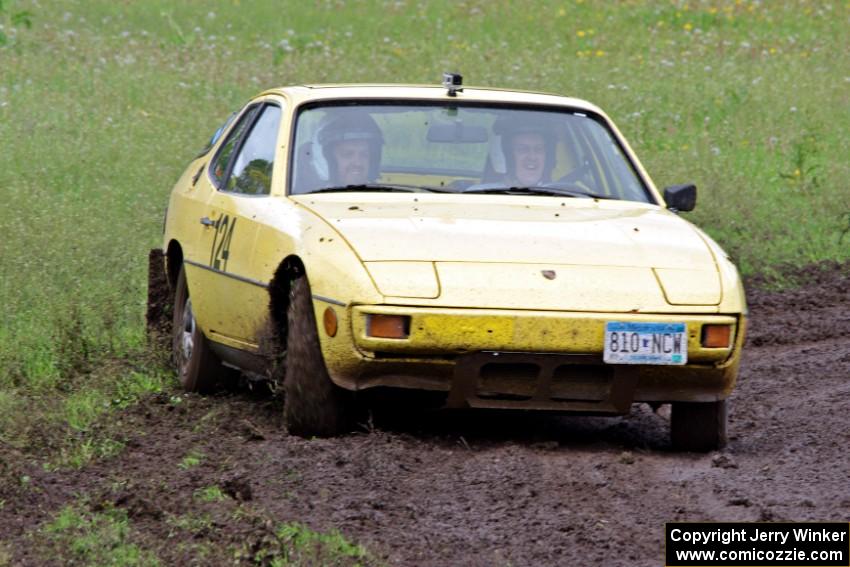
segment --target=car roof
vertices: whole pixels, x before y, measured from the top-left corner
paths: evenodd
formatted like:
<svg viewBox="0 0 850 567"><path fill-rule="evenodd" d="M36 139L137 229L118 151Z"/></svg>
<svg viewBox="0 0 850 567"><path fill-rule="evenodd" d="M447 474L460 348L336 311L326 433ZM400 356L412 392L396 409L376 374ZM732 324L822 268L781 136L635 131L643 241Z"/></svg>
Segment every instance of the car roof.
<svg viewBox="0 0 850 567"><path fill-rule="evenodd" d="M282 87L268 90L262 94L285 94L297 104L312 101L342 99L346 100L357 99L427 100L440 101L472 102L545 105L567 107L605 115L598 107L584 100L547 93L482 87L465 87L454 96L449 96L446 87L430 85L377 84L313 84Z"/></svg>

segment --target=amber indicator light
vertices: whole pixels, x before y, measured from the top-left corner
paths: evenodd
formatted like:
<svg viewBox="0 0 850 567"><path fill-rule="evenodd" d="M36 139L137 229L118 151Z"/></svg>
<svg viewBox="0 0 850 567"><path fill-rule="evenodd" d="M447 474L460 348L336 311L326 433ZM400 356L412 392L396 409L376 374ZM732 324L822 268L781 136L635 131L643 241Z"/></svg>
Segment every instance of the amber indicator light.
<svg viewBox="0 0 850 567"><path fill-rule="evenodd" d="M367 325L367 336L378 338L403 339L408 338L410 327L410 316L372 314L368 316Z"/></svg>
<svg viewBox="0 0 850 567"><path fill-rule="evenodd" d="M338 327L338 320L335 312L332 308L328 307L324 310L323 318L323 322L326 333L329 337L335 337L337 333Z"/></svg>
<svg viewBox="0 0 850 567"><path fill-rule="evenodd" d="M702 328L702 346L708 348L727 348L730 346L731 336L731 325L704 325Z"/></svg>

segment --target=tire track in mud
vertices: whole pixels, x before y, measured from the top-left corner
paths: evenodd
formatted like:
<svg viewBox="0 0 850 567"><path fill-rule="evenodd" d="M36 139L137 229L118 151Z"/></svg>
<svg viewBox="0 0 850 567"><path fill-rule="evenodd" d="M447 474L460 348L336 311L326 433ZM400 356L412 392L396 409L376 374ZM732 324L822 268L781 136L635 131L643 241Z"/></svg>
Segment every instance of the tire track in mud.
<svg viewBox="0 0 850 567"><path fill-rule="evenodd" d="M730 444L722 453L676 454L668 449L667 407L657 413L637 404L626 418L589 418L515 414L411 414L371 430L336 439L304 440L282 432L280 405L274 400L245 393L182 397L182 403L172 404L168 395L156 396L120 415L128 443L120 456L80 470L48 473L0 447L8 475L29 475L31 489L23 493L0 483L0 533L13 553L13 564L42 565L32 538L40 525L78 496L125 509L132 523L134 541L156 552L164 564L192 563L191 544L204 542L224 564L233 564L233 549L259 549L272 524L298 520L317 530L338 529L350 539L365 545L379 561L392 565L559 565L568 564L659 565L664 521L743 520L850 520L850 296L846 267L812 267L809 286L788 292L750 291L751 333L730 410ZM205 513L212 522L199 532L176 528L176 518ZM196 491L216 484L231 496L220 502L198 502ZM190 451L201 456L199 465L185 470L178 465Z"/></svg>

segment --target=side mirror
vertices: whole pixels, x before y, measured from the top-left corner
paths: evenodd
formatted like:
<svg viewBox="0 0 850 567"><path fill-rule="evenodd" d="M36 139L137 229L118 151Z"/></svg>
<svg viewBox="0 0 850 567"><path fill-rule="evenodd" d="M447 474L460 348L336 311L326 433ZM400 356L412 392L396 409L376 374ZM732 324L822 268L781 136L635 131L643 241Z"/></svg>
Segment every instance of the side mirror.
<svg viewBox="0 0 850 567"><path fill-rule="evenodd" d="M695 208L697 195L697 189L695 185L691 183L671 186L664 189L664 198L668 209L677 212L686 212L691 211Z"/></svg>

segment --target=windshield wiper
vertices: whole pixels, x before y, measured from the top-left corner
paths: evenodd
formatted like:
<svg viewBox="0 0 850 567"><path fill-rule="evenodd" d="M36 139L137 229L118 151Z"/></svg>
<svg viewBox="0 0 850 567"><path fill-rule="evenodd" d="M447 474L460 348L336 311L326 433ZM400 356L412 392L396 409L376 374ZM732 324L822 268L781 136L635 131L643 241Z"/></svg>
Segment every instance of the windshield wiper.
<svg viewBox="0 0 850 567"><path fill-rule="evenodd" d="M395 184L367 183L363 184L353 184L329 187L321 188L310 193L341 192L345 192L349 191L354 192L362 191L377 192L419 192L423 191L432 192L447 192L436 188L415 185Z"/></svg>
<svg viewBox="0 0 850 567"><path fill-rule="evenodd" d="M538 186L514 186L510 187L491 185L484 187L474 187L461 192L466 193L510 194L537 194L555 196L565 196L579 198L608 199L613 199L611 197L590 192L575 186L567 187L556 184L549 184Z"/></svg>
<svg viewBox="0 0 850 567"><path fill-rule="evenodd" d="M557 182L542 185L541 189L551 191L555 194L560 195L566 195L580 197L585 197L594 199L611 200L615 200L618 198L607 195L596 193L576 184L564 185Z"/></svg>

